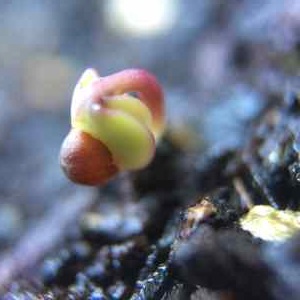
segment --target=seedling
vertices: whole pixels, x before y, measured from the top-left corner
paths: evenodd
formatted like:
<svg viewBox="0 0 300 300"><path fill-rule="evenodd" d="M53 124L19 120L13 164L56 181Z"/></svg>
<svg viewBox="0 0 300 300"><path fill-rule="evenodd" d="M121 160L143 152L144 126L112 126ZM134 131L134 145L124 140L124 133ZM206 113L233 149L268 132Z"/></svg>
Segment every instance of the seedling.
<svg viewBox="0 0 300 300"><path fill-rule="evenodd" d="M119 72L106 77L100 77L94 69L87 69L80 78L74 90L71 106L71 129L62 145L60 155L60 162L63 169L68 178L77 183L89 185L102 185L122 171L142 169L150 163L154 155L157 143L164 130L165 120L163 92L155 77L144 70L130 69Z"/></svg>

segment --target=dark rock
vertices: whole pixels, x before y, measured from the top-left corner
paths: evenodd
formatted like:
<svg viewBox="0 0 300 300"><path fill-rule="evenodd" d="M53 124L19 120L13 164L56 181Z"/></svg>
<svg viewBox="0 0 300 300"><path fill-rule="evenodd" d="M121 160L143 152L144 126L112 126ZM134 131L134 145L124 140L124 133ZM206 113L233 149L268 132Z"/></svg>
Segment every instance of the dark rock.
<svg viewBox="0 0 300 300"><path fill-rule="evenodd" d="M293 237L283 243L274 243L266 244L264 248L263 255L266 261L275 274L276 276L269 284L269 288L273 295L274 299L278 300L282 300L286 299L293 300L299 299L300 291L300 234L298 233Z"/></svg>
<svg viewBox="0 0 300 300"><path fill-rule="evenodd" d="M200 285L212 289L219 289L234 290L239 295L244 295L244 299L270 299L267 283L272 273L267 265L262 258L260 243L252 238L249 234L241 230L220 230L216 231L211 227L207 225L202 225L198 229L189 239L179 242L174 246L174 250L171 256L171 271L174 276L189 284Z"/></svg>

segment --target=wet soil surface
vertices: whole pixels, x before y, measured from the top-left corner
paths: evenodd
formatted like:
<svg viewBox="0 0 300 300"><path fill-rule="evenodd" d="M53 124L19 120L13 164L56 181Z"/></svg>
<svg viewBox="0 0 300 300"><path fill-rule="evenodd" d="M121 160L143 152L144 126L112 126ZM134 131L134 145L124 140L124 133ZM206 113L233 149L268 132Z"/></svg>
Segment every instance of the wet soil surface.
<svg viewBox="0 0 300 300"><path fill-rule="evenodd" d="M14 257L19 261L13 266L22 270L14 282L7 284L3 299L220 299L284 299L287 293L292 300L299 298L300 235L296 235L281 243L269 242L256 238L240 227L239 220L253 204L266 204L281 209L298 210L300 185L299 140L297 129L300 125L300 98L292 91L283 99L269 97L268 102L249 118L240 120L240 130L248 134L237 147L222 147L204 151L202 156L187 150L170 128L161 142L155 159L147 169L133 174L126 174L93 193L93 200L75 209L85 196L66 204L61 210L73 210L74 220L66 227L61 219L67 216L60 211L52 211L57 219L53 224L53 214L36 232L36 236L29 235L19 249L23 254ZM54 232L58 229L65 232L57 247L51 250L51 240L43 239L45 232ZM13 269L11 260L7 259L5 267Z"/></svg>

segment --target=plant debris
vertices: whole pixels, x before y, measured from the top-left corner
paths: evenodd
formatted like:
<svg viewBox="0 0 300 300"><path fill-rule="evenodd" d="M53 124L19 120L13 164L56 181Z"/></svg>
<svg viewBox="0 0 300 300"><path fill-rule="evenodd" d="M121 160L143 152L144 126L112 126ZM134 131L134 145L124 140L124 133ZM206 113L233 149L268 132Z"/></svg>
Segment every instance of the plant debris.
<svg viewBox="0 0 300 300"><path fill-rule="evenodd" d="M250 232L254 236L260 238L264 240L275 241L283 241L289 238L295 234L300 230L300 212L296 212L289 210L277 210L270 206L264 205L259 205L253 207L240 221L241 227L245 230Z"/></svg>

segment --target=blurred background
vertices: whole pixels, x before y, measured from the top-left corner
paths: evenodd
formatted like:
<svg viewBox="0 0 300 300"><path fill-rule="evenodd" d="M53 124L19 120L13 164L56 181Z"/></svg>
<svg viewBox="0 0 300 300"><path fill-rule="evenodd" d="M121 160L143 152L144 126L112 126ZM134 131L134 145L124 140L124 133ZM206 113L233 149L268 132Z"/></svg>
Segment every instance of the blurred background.
<svg viewBox="0 0 300 300"><path fill-rule="evenodd" d="M263 0L245 1L197 0L193 1L175 0L91 0L87 1L71 0L56 1L50 0L1 0L0 5L0 224L0 251L4 251L16 243L24 231L45 215L55 204L63 201L78 191L83 198L90 189L73 185L63 175L58 162L59 147L69 128L69 108L73 87L85 68L94 67L104 76L126 68L144 68L155 74L163 86L165 93L169 126L179 130L186 127L196 135L196 151L225 147L235 147L241 144L245 135L239 124L245 124L263 108L266 98L282 96L287 84L300 74L300 2L296 0Z"/></svg>

